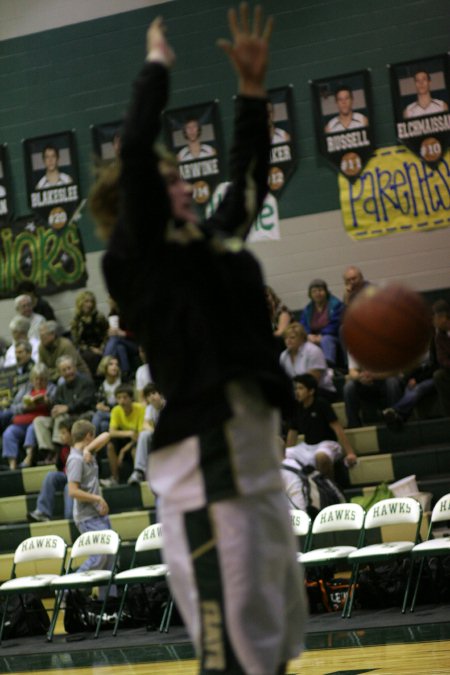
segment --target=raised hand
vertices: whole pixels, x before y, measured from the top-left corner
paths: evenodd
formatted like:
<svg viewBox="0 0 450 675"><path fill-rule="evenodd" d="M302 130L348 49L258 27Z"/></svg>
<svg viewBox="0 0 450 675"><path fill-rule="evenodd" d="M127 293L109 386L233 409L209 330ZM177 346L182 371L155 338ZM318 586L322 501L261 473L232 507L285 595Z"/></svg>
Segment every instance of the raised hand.
<svg viewBox="0 0 450 675"><path fill-rule="evenodd" d="M147 59L162 61L167 67L171 67L175 61L175 54L168 42L166 38L166 27L162 18L163 17L158 17L152 21L147 31Z"/></svg>
<svg viewBox="0 0 450 675"><path fill-rule="evenodd" d="M266 96L264 83L268 62L268 47L273 25L273 20L270 16L263 26L262 8L258 4L255 8L253 16L253 27L249 19L249 8L247 3L242 3L239 8L239 13L234 9L230 9L228 13L229 28L233 39L232 42L222 39L218 40L217 44L228 56L239 77L239 92L244 95L261 96Z"/></svg>

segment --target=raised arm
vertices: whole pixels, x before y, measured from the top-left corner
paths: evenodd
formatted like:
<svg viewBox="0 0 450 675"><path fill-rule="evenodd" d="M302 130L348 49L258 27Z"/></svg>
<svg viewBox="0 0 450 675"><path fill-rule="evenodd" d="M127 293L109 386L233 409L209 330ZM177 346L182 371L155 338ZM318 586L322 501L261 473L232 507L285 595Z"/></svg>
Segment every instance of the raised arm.
<svg viewBox="0 0 450 675"><path fill-rule="evenodd" d="M232 41L219 40L218 45L227 55L238 77L238 95L236 103L234 138L230 156L230 176L232 184L217 211L208 221L208 225L230 236L246 237L267 193L267 181L270 144L267 109L267 95L265 83L269 51L269 43L273 22L270 16L264 24L260 5L254 9L253 22L249 18L248 4L244 3L240 5L239 14L233 8L227 13Z"/></svg>

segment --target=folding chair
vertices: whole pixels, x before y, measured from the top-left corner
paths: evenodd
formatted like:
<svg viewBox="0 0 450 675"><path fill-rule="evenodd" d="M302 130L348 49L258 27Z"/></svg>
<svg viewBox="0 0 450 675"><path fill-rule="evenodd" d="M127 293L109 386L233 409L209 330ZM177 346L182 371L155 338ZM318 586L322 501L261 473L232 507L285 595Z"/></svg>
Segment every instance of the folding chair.
<svg viewBox="0 0 450 675"><path fill-rule="evenodd" d="M364 524L364 541L369 530L391 526L413 525L414 535L407 540L391 541L362 546L348 555L348 560L352 565L352 575L348 594L342 617L350 618L361 565L396 560L409 557L414 545L418 544L422 514L422 509L420 503L411 497L398 497L379 501L367 511ZM402 607L402 612L404 612L411 582L413 565L411 564L406 585Z"/></svg>
<svg viewBox="0 0 450 675"><path fill-rule="evenodd" d="M450 537L445 537L433 538L432 533L433 527L436 522L450 521L450 492L439 499L433 509L431 516L427 540L414 546L411 552L412 562L420 560L420 564L410 611L414 611L415 606L425 560L428 557L438 557L450 554Z"/></svg>
<svg viewBox="0 0 450 675"><path fill-rule="evenodd" d="M30 591L42 594L49 590L51 582L64 573L67 546L63 539L56 535L30 537L20 543L15 551L10 579L0 585L0 595L5 596L5 600L0 627L0 643L3 637L9 597L13 595L19 595L23 607L22 594ZM34 567L35 574L19 575L20 571L30 567Z"/></svg>
<svg viewBox="0 0 450 675"><path fill-rule="evenodd" d="M308 551L310 542L312 523L312 519L306 512L300 509L290 509L291 520L293 531L296 537L301 537L303 543L302 548L303 552ZM300 561L302 553L298 551L297 560Z"/></svg>
<svg viewBox="0 0 450 675"><path fill-rule="evenodd" d="M160 552L163 546L162 535L162 526L159 522L145 528L140 534L136 542L133 557L129 569L116 574L114 578L114 584L124 586L122 597L116 621L113 632L114 637L116 635L130 585L137 584L143 585L147 584L157 577L166 577L168 573L168 566L163 563L156 563L135 567L137 557L144 552L155 551ZM173 608L173 599L170 597L163 614L159 628L160 632L168 632L171 617Z"/></svg>
<svg viewBox="0 0 450 675"><path fill-rule="evenodd" d="M50 586L57 594L53 616L47 636L47 641L52 641L64 591L85 588L91 589L98 586L106 586L106 592L98 618L94 637L97 638L100 630L102 617L104 613L109 592L117 566L120 546L120 537L116 531L109 529L85 532L77 538L72 547L67 573L51 581ZM95 555L113 555L113 570L97 569L90 569L82 572L74 571L76 559L80 557L92 556Z"/></svg>

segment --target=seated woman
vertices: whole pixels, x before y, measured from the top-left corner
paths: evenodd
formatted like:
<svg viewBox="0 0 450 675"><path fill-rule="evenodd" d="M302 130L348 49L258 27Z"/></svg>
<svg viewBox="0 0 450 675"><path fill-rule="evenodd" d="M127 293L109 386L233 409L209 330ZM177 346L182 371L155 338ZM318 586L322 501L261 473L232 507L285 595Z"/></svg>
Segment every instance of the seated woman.
<svg viewBox="0 0 450 675"><path fill-rule="evenodd" d="M92 421L96 430L96 435L109 430L110 416L111 409L117 404L115 393L116 389L121 383L121 373L118 359L112 356L105 356L101 361L97 370L97 374L104 377L96 393L97 398L96 411L93 416Z"/></svg>
<svg viewBox="0 0 450 675"><path fill-rule="evenodd" d="M311 300L303 310L300 321L307 333L308 340L321 348L324 353L328 365L332 367L336 365L339 343L339 331L344 304L335 296L331 294L325 281L321 279L314 279L309 285L308 294Z"/></svg>
<svg viewBox="0 0 450 675"><path fill-rule="evenodd" d="M48 370L44 364L37 364L31 369L29 382L22 386L22 403L19 404L11 423L6 429L3 436L2 456L8 459L9 469L16 469L18 456L23 444L27 455L20 466L29 468L34 462L33 453L36 443L33 427L33 420L39 416L50 416L51 402L56 389L55 385L49 381Z"/></svg>
<svg viewBox="0 0 450 675"><path fill-rule="evenodd" d="M106 343L108 327L108 322L105 316L97 310L96 299L95 295L91 291L85 290L77 294L75 305L75 314L70 324L70 331L72 340L94 376L103 354L103 350Z"/></svg>
<svg viewBox="0 0 450 675"><path fill-rule="evenodd" d="M266 285L265 288L266 298L269 310L269 313L273 331L280 353L284 348L283 336L284 332L293 319L291 312L282 302L271 287Z"/></svg>

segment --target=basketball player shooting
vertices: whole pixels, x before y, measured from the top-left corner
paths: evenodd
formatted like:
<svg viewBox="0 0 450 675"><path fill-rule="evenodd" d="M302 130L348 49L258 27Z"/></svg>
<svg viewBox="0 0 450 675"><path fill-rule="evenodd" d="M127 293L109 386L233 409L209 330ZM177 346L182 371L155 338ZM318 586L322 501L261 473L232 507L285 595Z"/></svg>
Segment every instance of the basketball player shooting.
<svg viewBox="0 0 450 675"><path fill-rule="evenodd" d="M301 651L306 609L301 575L280 475L278 454L279 408L290 404L292 386L278 365L259 264L243 245L266 193L270 145L265 82L272 20L263 21L261 7L256 7L252 18L246 4L228 11L231 39L218 42L239 78L230 164L231 186L213 217L200 223L193 205L191 186L180 178L174 156L154 145L160 128L160 115L168 101L169 73L175 59L161 19L154 20L147 33L147 60L136 81L123 132L120 167L105 167L90 195L91 210L108 244L102 265L109 292L145 350L153 377L167 400L155 429L149 463L150 486L159 497L159 516L163 525L165 558L169 566L171 590L198 653L201 674L223 673L263 675L285 674L286 662Z"/></svg>

